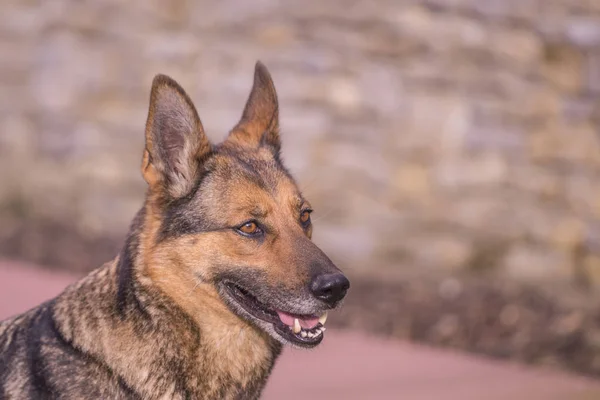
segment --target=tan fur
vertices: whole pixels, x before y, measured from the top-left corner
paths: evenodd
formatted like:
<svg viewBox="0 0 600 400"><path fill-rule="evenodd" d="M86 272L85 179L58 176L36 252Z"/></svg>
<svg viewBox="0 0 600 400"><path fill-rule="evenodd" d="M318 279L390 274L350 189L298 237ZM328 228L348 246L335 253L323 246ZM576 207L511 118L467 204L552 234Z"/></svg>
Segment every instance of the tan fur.
<svg viewBox="0 0 600 400"><path fill-rule="evenodd" d="M149 228L144 246L147 250L144 263L146 267L143 273L160 290L171 298L189 315L193 318L203 333L203 337L208 349L214 349L214 354L202 354L202 358L209 356L212 361L211 368L230 374L231 378L242 383L251 376L250 372L266 362L268 358L267 345L267 336L233 314L222 302L214 286L199 282L192 277L194 271L201 272L209 269L208 263L203 264L202 260L210 250L226 248L210 240L205 244L197 235L167 241L157 246L152 246L152 227ZM155 221L151 226L155 226L160 221Z"/></svg>

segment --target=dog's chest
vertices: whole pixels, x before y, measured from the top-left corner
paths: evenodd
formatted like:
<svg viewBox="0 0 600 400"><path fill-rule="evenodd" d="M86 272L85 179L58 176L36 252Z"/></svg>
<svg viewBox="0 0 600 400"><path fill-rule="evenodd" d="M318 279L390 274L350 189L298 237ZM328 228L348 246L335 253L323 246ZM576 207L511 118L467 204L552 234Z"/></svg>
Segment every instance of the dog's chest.
<svg viewBox="0 0 600 400"><path fill-rule="evenodd" d="M265 383L274 361L275 357L265 337L247 326L230 326L229 329L220 330L214 330L209 333L204 332L202 339L201 354L198 355L198 364L201 368L204 379L203 386L204 392L214 393L225 398L251 398L255 397L239 396L253 391L260 390Z"/></svg>

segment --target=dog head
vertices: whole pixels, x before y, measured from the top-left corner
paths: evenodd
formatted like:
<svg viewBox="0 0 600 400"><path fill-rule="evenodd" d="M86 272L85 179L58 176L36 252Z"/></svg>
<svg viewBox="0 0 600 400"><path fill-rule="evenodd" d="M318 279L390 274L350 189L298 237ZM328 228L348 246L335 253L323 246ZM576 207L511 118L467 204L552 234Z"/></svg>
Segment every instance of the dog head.
<svg viewBox="0 0 600 400"><path fill-rule="evenodd" d="M193 103L180 86L167 76L159 75L154 79L146 130L146 145L143 158L142 173L149 186L147 212L150 218L144 257L152 279L162 283L167 293L183 303L211 302L266 333L281 342L303 347L314 347L322 341L327 311L339 305L349 287L349 282L333 263L312 241L311 205L303 196L292 177L281 162L277 96L269 72L259 61L256 66L253 86L241 119L222 144L213 145L208 141Z"/></svg>

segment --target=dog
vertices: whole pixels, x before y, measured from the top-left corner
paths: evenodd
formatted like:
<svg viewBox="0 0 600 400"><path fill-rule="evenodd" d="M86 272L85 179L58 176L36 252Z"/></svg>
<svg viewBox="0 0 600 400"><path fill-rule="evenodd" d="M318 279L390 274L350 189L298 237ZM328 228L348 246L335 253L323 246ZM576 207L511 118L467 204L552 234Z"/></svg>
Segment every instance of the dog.
<svg viewBox="0 0 600 400"><path fill-rule="evenodd" d="M152 84L141 171L148 186L144 203L133 221L120 255L72 285L56 298L0 324L0 399L258 399L283 345L313 349L323 340L327 312L339 306L350 287L348 279L312 241L311 205L304 197L280 158L279 109L274 84L266 67L259 60L255 67L253 86L241 118L221 144L210 144L192 101L176 81L164 75L156 75Z"/></svg>

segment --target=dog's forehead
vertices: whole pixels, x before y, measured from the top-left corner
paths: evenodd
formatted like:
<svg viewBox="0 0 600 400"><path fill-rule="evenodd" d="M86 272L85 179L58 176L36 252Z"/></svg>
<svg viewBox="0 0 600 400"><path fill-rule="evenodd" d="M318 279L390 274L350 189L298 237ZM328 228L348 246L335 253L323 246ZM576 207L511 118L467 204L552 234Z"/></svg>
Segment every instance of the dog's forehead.
<svg viewBox="0 0 600 400"><path fill-rule="evenodd" d="M229 152L217 156L211 169L215 179L224 188L234 189L239 188L245 190L262 190L272 195L281 194L297 197L300 195L295 181L279 160L269 151L259 149L251 151Z"/></svg>

